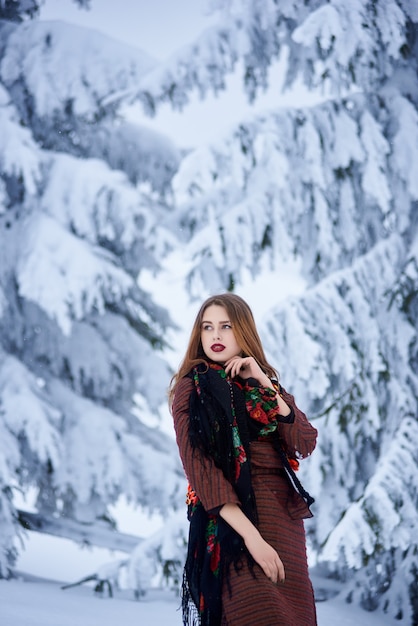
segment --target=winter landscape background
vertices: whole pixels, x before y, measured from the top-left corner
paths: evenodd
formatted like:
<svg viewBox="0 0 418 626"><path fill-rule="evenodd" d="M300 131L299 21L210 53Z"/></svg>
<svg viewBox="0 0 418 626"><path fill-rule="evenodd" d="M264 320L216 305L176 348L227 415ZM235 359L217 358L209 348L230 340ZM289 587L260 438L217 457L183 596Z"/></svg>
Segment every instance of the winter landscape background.
<svg viewBox="0 0 418 626"><path fill-rule="evenodd" d="M268 355L320 433L316 453L301 465L301 479L316 499L314 516L306 525L320 624L418 624L418 233L418 80L417 3L413 0L294 0L213 0L209 2L122 2L74 0L0 0L0 577L0 598L7 626L89 624L142 619L142 623L179 623L177 591L187 536L184 501L185 484L166 405L166 386L182 355L194 315L206 295L230 289L245 297L253 308ZM72 583L90 574L111 583L118 598L100 602L85 585L62 591L56 581Z"/></svg>

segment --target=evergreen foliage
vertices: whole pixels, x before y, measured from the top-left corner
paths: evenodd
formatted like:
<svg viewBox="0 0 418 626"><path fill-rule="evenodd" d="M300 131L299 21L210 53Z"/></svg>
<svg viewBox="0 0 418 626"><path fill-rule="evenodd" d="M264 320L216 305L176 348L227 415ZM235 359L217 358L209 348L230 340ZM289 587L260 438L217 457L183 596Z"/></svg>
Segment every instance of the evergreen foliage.
<svg viewBox="0 0 418 626"><path fill-rule="evenodd" d="M175 146L157 133L119 123L113 106L106 107L102 101L116 90L130 88L154 62L146 54L85 30L60 23L23 22L18 24L8 20L0 22L1 38L0 65L0 315L0 575L6 575L16 553L19 524L13 496L18 490L35 492L38 512L84 522L109 519L108 508L121 494L151 510L170 511L177 501L178 483L184 481L173 441L148 424L151 416L158 416L166 401L165 391L171 372L160 351L165 345L164 334L171 323L168 312L155 304L151 295L139 287L137 278L142 268L157 268L163 249L172 245L167 191L180 156Z"/></svg>
<svg viewBox="0 0 418 626"><path fill-rule="evenodd" d="M39 9L41 7L45 0L0 0L0 20L7 20L19 22L26 18L32 18L38 15ZM80 7L87 8L90 6L90 0L74 0Z"/></svg>

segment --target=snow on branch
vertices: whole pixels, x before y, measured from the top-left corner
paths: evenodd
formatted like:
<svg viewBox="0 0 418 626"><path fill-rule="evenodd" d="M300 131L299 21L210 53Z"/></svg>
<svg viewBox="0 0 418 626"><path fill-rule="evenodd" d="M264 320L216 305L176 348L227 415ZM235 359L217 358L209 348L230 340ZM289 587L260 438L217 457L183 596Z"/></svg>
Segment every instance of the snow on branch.
<svg viewBox="0 0 418 626"><path fill-rule="evenodd" d="M0 66L0 78L8 88L14 87L31 95L29 100L22 97L21 102L26 117L50 117L56 114L62 115L71 113L91 120L102 110L104 100L112 94L129 89L133 90L144 74L154 67L155 61L143 51L116 41L96 31L61 22L40 22L33 21L19 24L9 36Z"/></svg>
<svg viewBox="0 0 418 626"><path fill-rule="evenodd" d="M5 454L3 461L8 468L10 482L14 472L19 469L19 456L18 452L19 442L24 442L29 462L29 456L42 464L48 461L58 465L62 450L59 431L62 414L43 390L35 376L21 363L14 356L6 355L1 350L2 360L0 371L0 390L2 419L0 423L5 430L4 437L9 440L11 435L13 444L2 448ZM22 466L19 471L26 472Z"/></svg>
<svg viewBox="0 0 418 626"><path fill-rule="evenodd" d="M103 313L107 304L116 301L125 296L134 288L134 280L119 265L113 256L102 249L93 247L70 233L50 217L41 214L35 218L28 219L22 228L22 252L16 272L20 295L38 304L51 317L56 319L64 334L70 334L72 320L80 320L94 310Z"/></svg>
<svg viewBox="0 0 418 626"><path fill-rule="evenodd" d="M367 92L381 85L392 76L396 64L402 64L404 55L411 45L408 36L409 24L418 17L402 0L389 0L375 3L353 0L348 3L342 0L321 1L313 5L276 2L269 0L243 0L239 3L231 2L218 3L218 23L206 30L191 44L181 49L167 61L159 65L141 79L137 88L131 93L131 97L139 99L148 113L153 114L160 101L169 101L174 108L182 108L187 104L190 92L196 89L203 97L209 89L216 93L225 87L225 77L234 70L238 61L244 63L243 84L250 101L267 86L269 67L286 46L289 52L286 86L290 86L298 78L302 78L309 87L327 86L333 93L342 93L354 85ZM119 97L130 97L127 91Z"/></svg>
<svg viewBox="0 0 418 626"><path fill-rule="evenodd" d="M379 344L383 340L389 340L394 349L400 350L405 338L413 339L406 322L397 329L393 327L392 313L379 304L385 299L389 300L388 291L396 284L403 261L404 252L401 239L397 234L379 243L367 254L357 259L353 266L334 272L328 277L306 291L301 297L288 300L273 310L266 321L266 344L269 351L294 355L286 365L288 378L295 381L296 395L307 402L324 402L335 389L345 390L362 372L367 372L377 382L378 371L385 366L382 356L388 350ZM399 352L402 362L407 361L407 353ZM389 332L383 338L378 328ZM317 404L318 412L323 409Z"/></svg>
<svg viewBox="0 0 418 626"><path fill-rule="evenodd" d="M72 231L78 237L93 244L103 241L128 250L138 238L147 241L151 239L155 221L138 191L130 182L124 172L111 170L101 159L79 159L73 156L57 153L51 160L47 179L41 201L41 208L65 228Z"/></svg>
<svg viewBox="0 0 418 626"><path fill-rule="evenodd" d="M182 213L182 223L187 227L191 241L184 252L190 263L189 285L193 293L198 292L201 284L208 284L210 290L229 288L231 283L239 284L244 268L255 275L264 256L273 268L278 262L300 257L305 273L313 282L338 269L357 254L367 252L381 234L388 235L393 228L402 230L407 223L411 199L416 195L416 184L409 172L415 172L418 119L412 106L401 96L381 100L378 109L373 99L367 101L363 95L358 94L342 101L326 102L309 109L284 109L255 117L240 125L222 142L197 149L185 157L173 181L176 200ZM398 111L405 109L405 115L399 118ZM391 132L386 136L389 119ZM404 168L407 159L411 167Z"/></svg>
<svg viewBox="0 0 418 626"><path fill-rule="evenodd" d="M370 252L357 260L352 267L336 272L305 292L301 297L288 300L276 308L266 320L262 333L268 354L287 354L284 385L290 380L295 395L309 415L322 414L316 423L320 436L316 452L309 460L306 481L320 503L319 520L316 529L318 545L324 545L329 532L338 524L342 514L359 496L367 481L375 472L381 447L395 435L401 418L415 410L414 377L409 365L409 355L414 336L414 329L405 317L400 317L396 307L390 307L391 290L397 287L405 256L401 236L394 235L375 246Z"/></svg>
<svg viewBox="0 0 418 626"><path fill-rule="evenodd" d="M366 608L376 608L380 592L385 591L384 609L398 619L403 618L406 623L412 623L412 609L408 595L408 585L414 586L416 573L415 556L417 550L418 524L417 519L418 497L418 456L416 442L418 438L418 423L415 416L408 416L401 421L392 440L386 440L386 445L382 446L381 455L375 472L358 501L349 506L340 522L330 534L319 558L333 569L342 571L345 562L349 568L360 571L357 583L353 581L345 592L347 596L359 601ZM362 584L362 578L368 578L368 584ZM371 559L374 565L368 568Z"/></svg>
<svg viewBox="0 0 418 626"><path fill-rule="evenodd" d="M0 535L2 548L0 552L0 577L6 576L17 555L16 537L22 540L22 533L18 526L13 500L13 490L23 483L34 486L41 475L41 467L50 463L57 463L62 451L59 430L61 414L41 388L35 376L13 356L6 354L0 347L0 440L1 444L0 465Z"/></svg>
<svg viewBox="0 0 418 626"><path fill-rule="evenodd" d="M41 154L32 137L31 132L20 124L19 116L16 109L11 102L8 94L0 83L0 125L1 131L0 154L0 171L3 176L12 177L16 179L21 179L27 192L31 194L35 194L37 183L40 179L40 160Z"/></svg>
<svg viewBox="0 0 418 626"><path fill-rule="evenodd" d="M181 586L183 564L185 559L188 524L184 509L176 513L172 513L167 519L164 527L153 534L137 545L130 556L127 565L127 586L140 593L145 591L151 586L153 577L157 575L166 583L171 584L176 590Z"/></svg>
<svg viewBox="0 0 418 626"><path fill-rule="evenodd" d="M182 475L180 464L175 454L175 443L164 434L143 424L133 416L129 419L123 414L119 415L108 408L99 406L88 399L80 397L57 380L50 380L47 390L64 415L64 426L62 432L64 452L54 475L55 486L76 519L82 519L86 514L91 515L95 498L102 502L115 502L123 492L129 501L139 502L150 510L166 511L173 503Z"/></svg>
<svg viewBox="0 0 418 626"><path fill-rule="evenodd" d="M131 553L138 544L142 541L142 537L121 533L103 524L95 523L81 523L74 520L57 517L48 516L19 509L17 510L18 520L22 527L28 530L51 535L68 539L85 546L96 546L103 547L113 550Z"/></svg>

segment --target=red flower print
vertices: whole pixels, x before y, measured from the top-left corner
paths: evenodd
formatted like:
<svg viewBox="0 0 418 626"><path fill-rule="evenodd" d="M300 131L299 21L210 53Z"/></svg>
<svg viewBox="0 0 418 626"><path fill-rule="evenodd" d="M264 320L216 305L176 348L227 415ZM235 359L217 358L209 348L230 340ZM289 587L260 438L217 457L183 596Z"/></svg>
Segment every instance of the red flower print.
<svg viewBox="0 0 418 626"><path fill-rule="evenodd" d="M218 574L218 570L220 561L220 544L217 542L214 546L214 548L211 556L210 565L211 571L216 575Z"/></svg>

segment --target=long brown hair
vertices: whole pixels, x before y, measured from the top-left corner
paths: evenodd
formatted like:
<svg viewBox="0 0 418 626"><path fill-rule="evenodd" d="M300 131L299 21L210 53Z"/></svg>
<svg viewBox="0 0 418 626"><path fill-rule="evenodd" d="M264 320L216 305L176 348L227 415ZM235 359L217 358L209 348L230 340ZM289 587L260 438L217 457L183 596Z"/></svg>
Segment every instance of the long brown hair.
<svg viewBox="0 0 418 626"><path fill-rule="evenodd" d="M217 305L225 308L232 326L235 338L242 351L243 356L253 356L263 371L271 378L277 378L277 372L267 361L250 307L240 296L230 293L210 296L201 306L194 323L186 352L178 370L171 380L169 390L169 403L171 407L177 383L185 376L198 364L207 362L207 358L203 350L201 339L201 325L205 311L209 306Z"/></svg>

